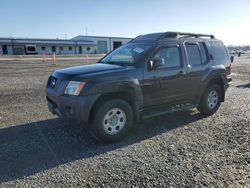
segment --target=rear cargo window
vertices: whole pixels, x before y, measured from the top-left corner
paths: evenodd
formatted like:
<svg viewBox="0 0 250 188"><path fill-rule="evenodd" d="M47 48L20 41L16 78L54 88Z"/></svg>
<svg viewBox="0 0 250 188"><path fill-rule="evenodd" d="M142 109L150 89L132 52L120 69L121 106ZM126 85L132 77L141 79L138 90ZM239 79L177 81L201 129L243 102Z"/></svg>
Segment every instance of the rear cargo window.
<svg viewBox="0 0 250 188"><path fill-rule="evenodd" d="M229 56L227 51L225 47L222 43L223 42L217 41L211 41L210 43L211 45L212 53L214 60L215 60L222 63L229 62Z"/></svg>

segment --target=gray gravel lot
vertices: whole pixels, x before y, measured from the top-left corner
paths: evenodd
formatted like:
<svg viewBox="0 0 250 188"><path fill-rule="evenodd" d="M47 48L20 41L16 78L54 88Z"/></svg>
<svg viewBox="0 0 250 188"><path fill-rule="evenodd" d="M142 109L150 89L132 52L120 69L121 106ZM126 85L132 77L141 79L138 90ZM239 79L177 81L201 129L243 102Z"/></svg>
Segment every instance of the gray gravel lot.
<svg viewBox="0 0 250 188"><path fill-rule="evenodd" d="M45 63L32 61L0 61L0 187L129 187L224 187L250 187L250 157L249 146L250 124L250 58L242 57L233 64L233 75L234 81L226 95L226 100L222 105L217 113L209 117L203 117L194 109L162 116L148 120L137 125L128 138L116 144L104 145L96 142L88 133L84 126L65 123L48 112L45 96L45 86L48 75L55 69L80 64L78 61L59 61L56 66L52 66L49 62Z"/></svg>

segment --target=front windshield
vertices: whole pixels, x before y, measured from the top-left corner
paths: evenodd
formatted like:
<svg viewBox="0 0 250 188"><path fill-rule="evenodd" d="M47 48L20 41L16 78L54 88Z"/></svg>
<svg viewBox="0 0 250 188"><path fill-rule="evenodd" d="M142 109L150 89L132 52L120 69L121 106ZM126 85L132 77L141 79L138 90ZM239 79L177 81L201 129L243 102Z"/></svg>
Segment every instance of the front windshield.
<svg viewBox="0 0 250 188"><path fill-rule="evenodd" d="M122 63L129 64L135 64L138 60L151 46L152 45L146 44L141 44L129 43L131 44L127 44L120 47L109 54L101 60L101 63L120 64L124 64Z"/></svg>

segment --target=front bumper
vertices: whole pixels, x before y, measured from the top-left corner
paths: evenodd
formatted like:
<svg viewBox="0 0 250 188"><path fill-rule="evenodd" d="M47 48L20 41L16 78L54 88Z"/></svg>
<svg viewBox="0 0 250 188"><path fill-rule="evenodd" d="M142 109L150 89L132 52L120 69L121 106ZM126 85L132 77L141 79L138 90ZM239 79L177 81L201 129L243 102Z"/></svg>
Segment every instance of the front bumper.
<svg viewBox="0 0 250 188"><path fill-rule="evenodd" d="M65 94L58 95L56 91L55 91L51 88L47 88L46 94L48 105L49 111L54 114L58 115L61 118L68 120L72 120L83 123L87 123L88 122L90 113L95 101L96 101L99 96L99 95L79 96L73 96L63 95Z"/></svg>

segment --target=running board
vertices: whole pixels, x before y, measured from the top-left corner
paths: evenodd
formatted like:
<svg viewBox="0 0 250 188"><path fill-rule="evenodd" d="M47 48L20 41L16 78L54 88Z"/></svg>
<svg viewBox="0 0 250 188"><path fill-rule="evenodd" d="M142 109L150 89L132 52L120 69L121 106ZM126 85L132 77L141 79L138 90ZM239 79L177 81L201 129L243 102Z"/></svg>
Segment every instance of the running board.
<svg viewBox="0 0 250 188"><path fill-rule="evenodd" d="M152 110L148 110L144 112L142 112L142 119L146 119L166 114L173 112L184 110L196 107L198 105L187 103L185 104L176 105L164 108L163 108L156 110L150 109Z"/></svg>

